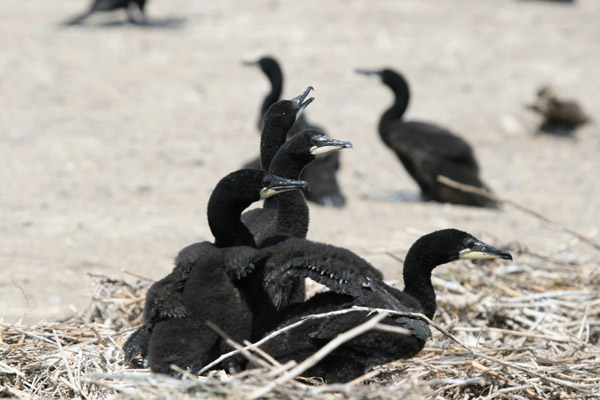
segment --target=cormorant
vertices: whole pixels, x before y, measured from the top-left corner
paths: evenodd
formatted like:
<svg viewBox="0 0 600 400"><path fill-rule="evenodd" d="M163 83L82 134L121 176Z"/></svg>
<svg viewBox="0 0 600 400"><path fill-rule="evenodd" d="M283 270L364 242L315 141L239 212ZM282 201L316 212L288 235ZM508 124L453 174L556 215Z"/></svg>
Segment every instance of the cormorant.
<svg viewBox="0 0 600 400"><path fill-rule="evenodd" d="M406 257L403 271L405 286L403 292L382 282L376 269L353 253L332 248L321 250L311 245L306 248L299 242L295 246L292 241L282 242L273 262L281 267L272 270L266 274L290 273L302 276L308 276L329 287L332 291L320 293L300 305L290 307L286 310L287 318L278 328L294 323L308 315L333 311L358 306L422 313L429 318L433 318L436 308L436 296L431 280L431 273L436 266L459 259L499 258L512 261L510 253L485 244L469 234L455 229L447 229L431 233L420 238L411 246ZM381 323L405 327L414 333L410 336L372 330L347 342L306 372L306 376L318 376L329 382L341 382L350 380L364 373L368 367L414 356L420 352L430 334L425 322L411 318L389 316ZM338 335L366 321L370 314L362 311L356 311L321 319L313 319L268 341L260 347L283 364L291 359L301 362ZM282 262L281 258L288 258L288 262ZM388 300L390 294L395 301Z"/></svg>
<svg viewBox="0 0 600 400"><path fill-rule="evenodd" d="M65 25L72 25L79 24L95 12L111 11L122 8L126 10L128 17L128 21L131 23L147 23L144 8L147 0L94 0L88 11L66 22ZM141 15L141 20L137 20L134 14L133 5L136 5Z"/></svg>
<svg viewBox="0 0 600 400"><path fill-rule="evenodd" d="M357 73L374 76L378 78L393 91L395 98L393 105L382 114L378 128L380 136L384 143L394 151L408 172L420 187L423 200L431 200L441 202L487 207L498 207L497 203L485 197L475 194L461 191L438 182L437 177L441 175L461 183L489 190L479 177L479 168L471 147L466 141L442 127L428 123L413 121L406 122L402 118L408 106L410 93L408 83L402 75L390 69L380 70L356 70Z"/></svg>
<svg viewBox="0 0 600 400"><path fill-rule="evenodd" d="M336 176L336 173L340 166L340 156L336 152L328 156L318 159L305 169L301 178L308 182L311 188L310 192L305 192L306 199L324 206L344 207L346 200L340 189ZM271 86L271 90L264 99L260 109L260 113L258 121L258 126L261 131L264 124L263 117L270 106L279 100L282 92L283 84L283 74L278 62L274 58L269 56L265 56L255 61L247 61L243 63L246 65L255 65L260 67L270 81ZM302 114L288 132L288 138L293 136L304 129L315 129L324 130L319 127L309 123ZM255 159L244 166L250 168L257 168L258 160Z"/></svg>
<svg viewBox="0 0 600 400"><path fill-rule="evenodd" d="M242 211L254 202L286 191L307 188L306 182L282 178L261 170L238 170L224 177L216 186L209 200L207 210L209 225L215 239L214 243L202 242L188 246L181 251L175 261L176 266L171 274L152 285L147 294L144 312L144 325L133 334L124 345L127 362L138 354L148 358L151 370L167 373L173 357L178 358L178 365L185 368L192 364L184 365L190 360L178 352L191 345L200 361L209 356L215 343L211 334L206 334L207 339L196 341L189 334L179 333L178 350L168 353L169 348L177 348L176 344L168 344L169 340L176 340L170 335L180 329L196 327L209 319L218 324L229 333L240 340L250 337L252 319L243 297L251 294L241 294L232 282L241 278L251 271L252 266L245 254L251 254L255 245L253 236L240 219Z"/></svg>
<svg viewBox="0 0 600 400"><path fill-rule="evenodd" d="M297 191L280 194L265 201L264 208L258 208L244 214L242 219L251 230L260 249L268 249L279 242L294 238L305 239L308 228L309 212L306 202L302 193ZM276 310L293 303L304 301L306 296L304 279L291 275L280 275L270 281L268 285L264 284L262 277L256 277L254 281L263 288L252 301L254 320L253 327L253 339L260 338L262 334L278 325L281 320ZM292 179L298 178L304 167L316 158L344 148L351 147L351 143L330 138L320 131L310 129L301 132L288 140L278 151L270 165L270 172L277 175ZM251 284L244 281L240 285L245 286ZM256 276L263 272L255 272Z"/></svg>
<svg viewBox="0 0 600 400"><path fill-rule="evenodd" d="M242 220L254 234L257 244L264 244L264 240L276 234L300 238L305 238L308 232L309 218L309 210L302 192L293 191L265 200L263 208L254 209L244 213ZM270 163L269 172L276 175L291 179L300 179L303 170L314 161L345 148L351 148L352 144L348 141L343 141L331 138L321 131L313 129L307 129L294 136L281 146Z"/></svg>

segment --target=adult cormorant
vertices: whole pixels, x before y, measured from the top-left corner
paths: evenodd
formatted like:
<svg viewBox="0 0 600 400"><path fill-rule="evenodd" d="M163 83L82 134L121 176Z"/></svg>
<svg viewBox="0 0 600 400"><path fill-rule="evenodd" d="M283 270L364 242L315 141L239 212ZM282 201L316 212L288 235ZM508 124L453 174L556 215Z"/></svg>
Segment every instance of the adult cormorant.
<svg viewBox="0 0 600 400"><path fill-rule="evenodd" d="M330 287L332 291L320 293L298 306L286 309L287 319L279 328L298 321L308 315L360 306L422 313L429 318L433 318L436 308L436 296L431 280L431 272L436 266L459 259L495 258L512 260L511 254L486 244L467 233L452 228L431 233L420 238L411 246L406 257L403 271L405 286L403 292L391 287L382 282L369 264L352 253L341 252L332 248L323 251L313 247L307 255L302 243L298 242L297 248L289 241L281 243L274 264L282 266L269 273L289 273L308 276ZM422 321L405 317L390 316L381 323L403 327L413 331L412 335L402 335L374 330L363 334L345 343L307 372L306 376L318 376L329 382L347 381L363 374L368 367L414 356L421 351L429 334L428 326ZM297 327L282 333L260 347L282 363L293 359L300 363L338 335L366 321L369 317L369 312L356 311L321 319L312 319ZM282 257L289 258L287 262L281 262ZM390 294L395 300L388 300Z"/></svg>
<svg viewBox="0 0 600 400"><path fill-rule="evenodd" d="M318 159L304 170L302 178L308 182L311 188L310 192L304 194L308 200L325 206L344 207L346 200L340 189L336 176L336 173L340 165L340 156L336 152L328 156ZM254 65L260 67L269 80L271 85L271 89L261 104L258 126L261 131L264 124L263 118L270 105L278 101L281 95L283 86L283 74L278 62L272 57L266 56L254 61L247 61L243 63L246 65ZM305 129L315 129L324 130L319 127L309 123L306 119L304 115L300 115L298 119L288 132L288 138ZM258 162L256 159L246 164L246 167L253 168L257 168Z"/></svg>
<svg viewBox="0 0 600 400"><path fill-rule="evenodd" d="M246 275L253 266L247 260L255 244L253 236L240 219L242 211L254 202L285 191L307 188L306 182L282 178L261 170L238 170L224 177L216 186L209 200L207 210L209 225L215 239L214 243L206 242L197 243L184 248L176 258L173 272L153 285L147 293L144 314L144 325L132 334L124 346L127 361L139 354L148 359L151 370L167 373L170 364L178 360L177 364L185 368L189 359L180 353L190 345L190 350L201 361L210 356L216 343L212 334L206 333L206 339L198 341L191 337L192 333L182 333L186 329L203 325L206 320L212 320L232 335L240 339L250 338L252 318L242 294L232 282ZM181 330L177 340L170 335ZM180 348L175 344L169 344L169 340L179 343ZM170 346L175 350L168 352Z"/></svg>
<svg viewBox="0 0 600 400"><path fill-rule="evenodd" d="M487 207L498 207L497 203L485 197L476 194L464 192L438 182L438 176L444 176L461 183L489 190L479 177L479 168L471 147L466 141L442 127L428 123L413 121L403 121L403 116L408 106L410 93L408 83L402 75L390 69L380 70L356 70L358 73L377 77L393 91L395 97L393 105L382 114L378 128L380 136L384 143L394 151L408 172L419 185L423 200L431 200L441 202Z"/></svg>
<svg viewBox="0 0 600 400"><path fill-rule="evenodd" d="M88 11L66 22L65 25L74 25L82 22L92 14L96 12L110 11L122 8L126 10L129 22L134 23L147 23L144 10L147 0L94 0ZM134 14L133 5L137 6L141 16L141 20L138 20Z"/></svg>

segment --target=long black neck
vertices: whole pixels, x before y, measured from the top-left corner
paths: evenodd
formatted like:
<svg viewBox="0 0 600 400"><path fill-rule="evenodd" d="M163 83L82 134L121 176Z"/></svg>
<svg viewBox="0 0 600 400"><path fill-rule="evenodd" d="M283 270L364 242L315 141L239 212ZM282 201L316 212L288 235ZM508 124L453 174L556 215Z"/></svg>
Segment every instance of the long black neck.
<svg viewBox="0 0 600 400"><path fill-rule="evenodd" d="M439 263L427 253L419 250L413 246L409 251L405 259L403 275L405 284L404 292L408 294L420 302L422 306L424 314L429 318L433 318L436 308L436 295L431 280L431 275L432 271Z"/></svg>
<svg viewBox="0 0 600 400"><path fill-rule="evenodd" d="M241 221L242 211L250 205L240 204L234 200L234 196L226 190L216 188L209 201L207 209L208 223L215 240L215 245L220 248L224 247L237 246L242 245L255 247L254 237L247 227Z"/></svg>
<svg viewBox="0 0 600 400"><path fill-rule="evenodd" d="M275 226L275 232L289 235L300 238L306 238L309 224L309 209L303 193L297 189L293 191L285 192L269 198L265 200L263 208L276 208L278 211ZM300 179L301 173L307 163L293 158L285 151L279 151L272 162L269 172L276 175L292 179Z"/></svg>
<svg viewBox="0 0 600 400"><path fill-rule="evenodd" d="M409 87L405 79L400 76L395 76L393 80L386 82L394 94L394 102L391 107L386 110L382 115L379 124L379 132L384 143L388 143L388 135L390 131L388 127L401 119L408 106L410 95Z"/></svg>
<svg viewBox="0 0 600 400"><path fill-rule="evenodd" d="M261 167L264 170L269 170L272 161L279 148L286 142L286 138L289 128L278 124L276 125L268 124L263 127L261 135L260 153Z"/></svg>
<svg viewBox="0 0 600 400"><path fill-rule="evenodd" d="M278 68L265 72L270 82L271 86L271 91L268 93L263 101L261 108L261 120L264 116L264 115L270 106L279 100L282 92L283 84L283 76L281 70Z"/></svg>

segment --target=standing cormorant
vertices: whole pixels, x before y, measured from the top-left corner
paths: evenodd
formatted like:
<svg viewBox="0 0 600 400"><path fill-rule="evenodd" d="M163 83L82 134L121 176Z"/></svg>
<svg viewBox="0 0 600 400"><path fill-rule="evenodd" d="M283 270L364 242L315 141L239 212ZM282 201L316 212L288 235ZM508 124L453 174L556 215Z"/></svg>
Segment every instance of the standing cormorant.
<svg viewBox="0 0 600 400"><path fill-rule="evenodd" d="M216 186L209 200L207 211L209 226L215 238L214 243L206 242L197 243L184 248L175 259L176 266L171 274L152 285L147 294L144 312L144 325L135 332L123 346L128 361L139 354L148 359L152 371L168 372L170 364L175 362L184 368L191 366L192 359L187 357L192 353L201 363L215 351L217 337L209 333L203 333L203 339L194 339L188 329L203 327L206 320L211 320L238 340L250 338L252 317L243 296L232 282L246 275L252 267L246 254L251 254L255 245L253 236L240 219L242 211L254 202L285 191L307 188L306 182L282 178L261 170L238 170L224 177Z"/></svg>
<svg viewBox="0 0 600 400"><path fill-rule="evenodd" d="M311 192L305 193L307 200L326 206L344 207L346 200L340 189L336 176L336 173L340 165L340 156L336 152L326 157L321 158L314 162L304 170L302 178L308 182L311 188ZM271 86L271 90L266 96L261 106L258 122L258 126L261 131L264 124L263 119L266 112L271 105L278 101L281 95L283 86L283 74L278 62L272 57L266 56L254 61L247 61L243 63L246 65L254 65L259 66L269 80ZM322 130L320 127L310 124L302 114L288 132L288 138L305 129L317 129ZM246 164L246 167L253 168L257 168L258 162L256 159Z"/></svg>
<svg viewBox="0 0 600 400"><path fill-rule="evenodd" d="M405 285L403 292L382 282L376 269L352 253L331 247L320 249L311 245L307 247L299 241L296 245L291 241L280 243L274 264L282 266L267 273L289 273L310 277L329 287L332 291L320 293L300 305L286 309L287 318L280 328L298 321L308 315L333 311L358 306L422 313L429 318L433 318L436 308L436 296L431 280L431 273L436 266L459 259L497 258L512 261L510 253L485 244L469 234L455 229L446 229L431 233L420 238L410 247L405 260L403 273ZM318 376L329 382L341 382L350 380L364 373L368 367L414 356L420 352L430 334L427 325L422 321L405 317L389 316L381 323L403 327L412 331L413 335L402 335L374 330L363 334L343 344L315 366L306 372L306 376ZM292 360L301 362L338 335L366 321L371 316L368 312L356 311L321 319L313 319L266 342L261 348L282 363ZM386 299L390 293L394 300Z"/></svg>
<svg viewBox="0 0 600 400"><path fill-rule="evenodd" d="M88 11L66 22L65 25L72 25L79 24L95 12L111 11L122 8L126 10L128 17L128 21L131 23L145 23L147 22L144 9L147 0L94 0ZM138 21L135 16L132 6L137 6L141 16L141 20Z"/></svg>
<svg viewBox="0 0 600 400"><path fill-rule="evenodd" d="M419 185L423 200L431 200L441 202L487 207L498 207L497 203L483 196L458 190L438 182L438 176L445 176L455 181L468 185L489 190L479 177L479 168L471 147L466 141L442 127L428 123L413 121L404 122L403 117L408 105L410 93L408 83L402 75L390 69L380 70L356 70L357 73L374 76L378 78L393 91L395 97L393 105L382 114L378 128L380 136L384 143L394 151L408 172Z"/></svg>

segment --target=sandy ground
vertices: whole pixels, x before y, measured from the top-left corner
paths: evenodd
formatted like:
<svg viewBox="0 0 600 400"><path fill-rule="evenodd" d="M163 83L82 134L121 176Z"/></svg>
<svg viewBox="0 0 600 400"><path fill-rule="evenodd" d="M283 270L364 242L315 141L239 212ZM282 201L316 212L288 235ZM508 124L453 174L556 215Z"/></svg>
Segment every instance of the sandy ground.
<svg viewBox="0 0 600 400"><path fill-rule="evenodd" d="M486 182L499 194L583 233L598 236L600 225L600 135L598 121L579 129L574 139L533 134L540 119L524 108L541 84L551 83L560 94L577 99L594 119L600 107L600 23L600 1L579 0L576 5L501 0L387 1L232 1L151 0L147 11L156 24L147 28L122 24L124 13L100 16L81 27L63 28L59 23L86 8L87 0L3 0L0 5L0 256L0 318L7 322L53 320L87 305L93 284L89 272L134 280L124 269L158 280L170 271L176 251L191 242L211 239L205 216L207 199L217 180L257 154L259 137L256 128L257 110L268 85L257 69L244 68L240 61L268 53L279 57L287 77L284 93L289 98L313 84L316 100L306 112L310 120L326 128L330 136L353 141L354 149L343 152L339 178L349 204L341 210L312 206L309 238L351 248L385 271L388 279L400 279L401 265L385 252L402 256L420 234L448 226L466 230L499 247L514 241L541 255L565 259L598 259L598 250L510 206L501 211L427 203L388 200L399 192L416 193L417 187L376 134L376 123L392 96L384 86L353 73L353 67L394 67L407 75L414 94L406 116L439 123L459 133L474 146Z"/></svg>

